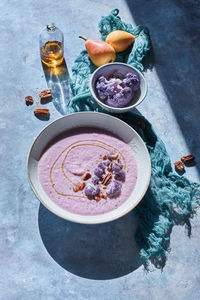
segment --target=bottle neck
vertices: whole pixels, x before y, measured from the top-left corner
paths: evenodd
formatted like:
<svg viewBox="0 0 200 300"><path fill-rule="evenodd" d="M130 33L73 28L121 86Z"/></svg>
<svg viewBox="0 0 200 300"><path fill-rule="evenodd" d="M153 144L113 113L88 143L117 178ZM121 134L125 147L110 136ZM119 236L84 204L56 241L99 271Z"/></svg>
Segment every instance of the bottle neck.
<svg viewBox="0 0 200 300"><path fill-rule="evenodd" d="M54 23L49 23L46 27L47 31L55 31L56 29L56 27Z"/></svg>

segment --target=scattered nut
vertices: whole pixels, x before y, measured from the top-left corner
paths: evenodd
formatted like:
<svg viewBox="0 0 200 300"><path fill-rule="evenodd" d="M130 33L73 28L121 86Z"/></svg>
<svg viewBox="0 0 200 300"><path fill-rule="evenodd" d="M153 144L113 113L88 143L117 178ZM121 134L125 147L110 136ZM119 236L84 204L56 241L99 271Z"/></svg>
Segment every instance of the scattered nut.
<svg viewBox="0 0 200 300"><path fill-rule="evenodd" d="M175 168L179 171L183 171L184 169L184 165L182 161L176 161L178 162L174 162Z"/></svg>
<svg viewBox="0 0 200 300"><path fill-rule="evenodd" d="M103 158L103 160L107 160L107 155L104 155Z"/></svg>
<svg viewBox="0 0 200 300"><path fill-rule="evenodd" d="M185 164L185 163L189 163L193 161L195 158L192 154L187 154L189 155L185 155L181 157L181 161Z"/></svg>
<svg viewBox="0 0 200 300"><path fill-rule="evenodd" d="M107 169L109 172L112 170L112 163L110 163Z"/></svg>
<svg viewBox="0 0 200 300"><path fill-rule="evenodd" d="M117 160L118 156L118 154L116 153L112 153L108 155L108 159L111 160Z"/></svg>
<svg viewBox="0 0 200 300"><path fill-rule="evenodd" d="M87 172L83 175L82 179L85 181L89 179L90 177L91 179L91 174L88 172Z"/></svg>
<svg viewBox="0 0 200 300"><path fill-rule="evenodd" d="M100 194L101 198L106 199L107 199L106 193L105 195L102 191Z"/></svg>
<svg viewBox="0 0 200 300"><path fill-rule="evenodd" d="M25 99L26 105L32 105L34 102L33 97L31 96L26 96Z"/></svg>
<svg viewBox="0 0 200 300"><path fill-rule="evenodd" d="M136 124L138 126L144 131L146 127L146 125L143 120L139 120Z"/></svg>
<svg viewBox="0 0 200 300"><path fill-rule="evenodd" d="M52 97L51 89L46 89L44 90L39 93L39 97L43 99L46 98Z"/></svg>
<svg viewBox="0 0 200 300"><path fill-rule="evenodd" d="M111 182L112 178L112 174L110 173L107 174L103 177L102 184L106 186Z"/></svg>
<svg viewBox="0 0 200 300"><path fill-rule="evenodd" d="M94 198L96 201L100 201L101 197L100 199L100 196L94 196Z"/></svg>
<svg viewBox="0 0 200 300"><path fill-rule="evenodd" d="M85 187L85 182L81 182L83 183L78 184L73 187L74 192L77 192L83 190Z"/></svg>
<svg viewBox="0 0 200 300"><path fill-rule="evenodd" d="M48 108L38 108L34 110L34 114L37 115L49 115L50 113Z"/></svg>

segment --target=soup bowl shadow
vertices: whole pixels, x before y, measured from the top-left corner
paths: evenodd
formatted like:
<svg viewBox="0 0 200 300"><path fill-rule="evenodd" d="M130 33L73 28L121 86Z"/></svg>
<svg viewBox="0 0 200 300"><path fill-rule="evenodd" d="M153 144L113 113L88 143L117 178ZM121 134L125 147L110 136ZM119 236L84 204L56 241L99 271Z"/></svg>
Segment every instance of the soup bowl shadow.
<svg viewBox="0 0 200 300"><path fill-rule="evenodd" d="M120 277L132 272L141 266L142 262L139 256L139 249L134 239L134 237L137 226L136 220L133 211L119 219L108 223L93 225L89 225L74 223L63 219L50 212L41 203L40 205L38 219L39 229L42 240L46 249L52 258L61 266L66 270L76 275L86 278L99 280L110 279Z"/></svg>

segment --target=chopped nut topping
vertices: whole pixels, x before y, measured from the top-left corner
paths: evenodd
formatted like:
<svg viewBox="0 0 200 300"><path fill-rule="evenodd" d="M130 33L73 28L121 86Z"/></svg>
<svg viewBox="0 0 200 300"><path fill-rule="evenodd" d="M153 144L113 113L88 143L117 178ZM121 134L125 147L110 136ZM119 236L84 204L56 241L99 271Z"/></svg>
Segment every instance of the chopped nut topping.
<svg viewBox="0 0 200 300"><path fill-rule="evenodd" d="M112 163L110 163L107 169L109 171L113 170L112 169Z"/></svg>
<svg viewBox="0 0 200 300"><path fill-rule="evenodd" d="M107 155L104 155L103 158L103 160L107 160Z"/></svg>
<svg viewBox="0 0 200 300"><path fill-rule="evenodd" d="M112 153L108 155L108 159L111 160L117 160L118 156L118 154L116 153Z"/></svg>
<svg viewBox="0 0 200 300"><path fill-rule="evenodd" d="M82 177L84 181L89 180L87 179L91 178L91 174L88 172L87 172L82 176L84 177Z"/></svg>
<svg viewBox="0 0 200 300"><path fill-rule="evenodd" d="M138 126L144 131L146 127L146 125L143 120L139 120L136 124Z"/></svg>
<svg viewBox="0 0 200 300"><path fill-rule="evenodd" d="M94 198L96 201L100 201L101 197L100 199L100 196L94 196Z"/></svg>
<svg viewBox="0 0 200 300"><path fill-rule="evenodd" d="M106 186L111 182L112 178L112 174L110 173L107 174L103 177L102 184Z"/></svg>
<svg viewBox="0 0 200 300"><path fill-rule="evenodd" d="M188 163L193 161L195 158L192 154L187 154L189 155L185 155L181 157L181 161L184 163Z"/></svg>
<svg viewBox="0 0 200 300"><path fill-rule="evenodd" d="M106 199L107 199L106 193L105 195L102 191L100 194L101 198Z"/></svg>
<svg viewBox="0 0 200 300"><path fill-rule="evenodd" d="M183 171L184 169L184 165L182 161L176 161L178 162L174 162L175 168L179 171Z"/></svg>
<svg viewBox="0 0 200 300"><path fill-rule="evenodd" d="M46 89L44 90L39 93L39 97L43 99L43 98L47 98L52 97L51 90L52 89Z"/></svg>
<svg viewBox="0 0 200 300"><path fill-rule="evenodd" d="M77 192L83 190L85 187L85 182L83 182L79 184L74 186L73 188L74 192Z"/></svg>
<svg viewBox="0 0 200 300"><path fill-rule="evenodd" d="M50 113L48 108L38 108L34 110L34 114L37 115L49 115Z"/></svg>
<svg viewBox="0 0 200 300"><path fill-rule="evenodd" d="M32 105L34 102L33 97L31 96L26 96L25 99L26 104L28 105Z"/></svg>

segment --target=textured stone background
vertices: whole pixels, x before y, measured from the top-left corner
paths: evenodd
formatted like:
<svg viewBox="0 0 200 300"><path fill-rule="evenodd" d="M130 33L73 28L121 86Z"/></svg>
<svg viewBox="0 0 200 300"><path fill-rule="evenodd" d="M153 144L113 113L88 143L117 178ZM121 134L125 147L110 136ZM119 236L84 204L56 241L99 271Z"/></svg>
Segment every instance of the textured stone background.
<svg viewBox="0 0 200 300"><path fill-rule="evenodd" d="M67 73L60 77L45 77L39 55L38 34L47 23L54 21L63 32L65 37L65 59L70 74L75 57L84 47L83 41L77 38L81 34L92 39L98 38L97 24L102 15L106 15L114 8L119 7L121 18L132 24L142 24L149 27L153 43L155 66L152 70L145 73L149 88L147 98L137 109L152 122L155 129L165 143L173 163L182 155L190 152L197 156L197 167L187 168L186 177L199 182L200 160L200 121L200 74L199 70L200 60L199 52L200 48L200 2L196 0L160 0L109 1L85 0L32 1L0 0L1 25L1 42L0 53L1 61L0 76L1 80L0 95L1 104L0 109L0 191L0 299L35 299L103 300L160 299L200 300L199 277L200 260L199 244L200 223L197 215L192 221L192 238L188 238L183 227L174 227L171 236L171 252L163 272L156 270L146 274L138 258L138 250L133 238L134 232L134 219L131 213L119 220L108 224L92 226L74 224L60 219L46 210L34 196L28 183L26 172L26 161L29 148L35 136L50 122L65 113L65 104L69 98ZM47 87L47 82L54 89L55 95L53 102L45 104L51 111L50 120L37 120L32 111L37 105L27 107L24 103L24 96L31 94L36 100L39 91Z"/></svg>

